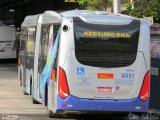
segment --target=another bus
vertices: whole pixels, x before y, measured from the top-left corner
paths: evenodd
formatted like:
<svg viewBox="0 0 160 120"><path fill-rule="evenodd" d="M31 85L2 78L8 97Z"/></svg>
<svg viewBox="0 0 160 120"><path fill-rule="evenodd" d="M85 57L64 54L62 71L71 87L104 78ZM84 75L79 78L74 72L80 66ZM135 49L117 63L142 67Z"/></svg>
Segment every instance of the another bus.
<svg viewBox="0 0 160 120"><path fill-rule="evenodd" d="M1 26L0 24L0 59L16 59L17 57L17 52L15 47L14 49L15 35L16 35L15 32L15 27L13 27L2 24Z"/></svg>
<svg viewBox="0 0 160 120"><path fill-rule="evenodd" d="M20 44L18 60L18 64L19 64L18 68L18 72L21 86L22 86L25 94L32 94L32 85L34 70L35 64L34 66L35 57L36 35L36 31L37 27L38 19L40 15L35 15L33 16L27 16L21 26Z"/></svg>

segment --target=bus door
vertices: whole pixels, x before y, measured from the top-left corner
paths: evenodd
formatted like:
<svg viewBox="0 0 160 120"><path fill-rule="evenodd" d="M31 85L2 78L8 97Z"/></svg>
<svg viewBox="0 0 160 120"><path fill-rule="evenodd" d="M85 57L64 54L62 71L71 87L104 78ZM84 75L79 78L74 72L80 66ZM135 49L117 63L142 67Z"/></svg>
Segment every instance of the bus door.
<svg viewBox="0 0 160 120"><path fill-rule="evenodd" d="M26 87L27 93L28 91L31 95L32 93L31 94L32 88L32 86L34 83L32 79L33 78L34 64L35 47L35 36L36 32L35 34L36 30L35 27L32 27L28 28L28 35L26 43L26 63L25 61L26 67L26 71L27 69L26 74L26 81L27 79L26 83L27 87L26 85L27 89Z"/></svg>
<svg viewBox="0 0 160 120"><path fill-rule="evenodd" d="M51 71L52 67L51 69L53 58L52 53L52 49L55 42L55 39L59 29L59 25L55 24L57 25L48 25L42 26L41 42L39 62L39 72L40 76L39 81L40 85L39 86L40 93L40 97L43 95L47 86L45 85L47 85L47 81L50 75Z"/></svg>
<svg viewBox="0 0 160 120"><path fill-rule="evenodd" d="M42 97L40 93L41 89L40 91L40 86L41 86L46 83L40 80L40 75L41 75L44 68L46 64L48 51L49 40L50 34L50 29L54 28L53 27L52 25L42 25L41 30L40 46L39 49L39 58L38 62L39 60L38 65L38 78L39 86L38 84L39 88L39 97ZM45 77L44 75L43 77Z"/></svg>
<svg viewBox="0 0 160 120"><path fill-rule="evenodd" d="M30 27L32 28L28 28L28 35L26 43L27 58L26 61L26 68L30 70L31 69L33 69L34 65L34 52L35 48L34 50L35 46L35 27Z"/></svg>

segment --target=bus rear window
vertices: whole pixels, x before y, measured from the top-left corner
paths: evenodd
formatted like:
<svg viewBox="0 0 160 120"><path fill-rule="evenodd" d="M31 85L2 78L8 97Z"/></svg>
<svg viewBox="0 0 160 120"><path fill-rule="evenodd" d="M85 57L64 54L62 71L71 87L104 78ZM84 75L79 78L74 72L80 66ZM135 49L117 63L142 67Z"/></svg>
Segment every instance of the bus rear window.
<svg viewBox="0 0 160 120"><path fill-rule="evenodd" d="M130 24L124 25L107 25L93 24L87 23L81 20L76 18L75 20L74 18L74 26L75 46L75 51L76 59L82 64L90 66L99 67L111 68L128 66L134 63L135 59L136 59L138 46L139 39L140 25L140 21L136 20L132 21Z"/></svg>

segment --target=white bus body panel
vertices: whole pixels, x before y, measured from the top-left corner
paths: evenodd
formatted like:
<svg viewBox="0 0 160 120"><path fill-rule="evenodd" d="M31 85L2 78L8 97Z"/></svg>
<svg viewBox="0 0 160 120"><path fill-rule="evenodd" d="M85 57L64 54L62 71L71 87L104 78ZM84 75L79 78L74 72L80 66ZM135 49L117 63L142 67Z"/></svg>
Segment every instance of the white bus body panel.
<svg viewBox="0 0 160 120"><path fill-rule="evenodd" d="M80 64L76 59L75 54L74 38L73 33L74 33L73 28L73 22L72 18L65 18L67 19L63 20L62 25L66 25L69 27L69 31L65 32L61 31L60 43L59 50L59 65L63 68L66 73L68 85L69 86L70 94L74 96L79 98L100 99L111 99L115 100L122 99L130 99L138 97L143 81L145 75L150 68L150 60L146 59L145 61L145 57L148 58L150 53L148 49L149 47L143 47L144 44L148 44L145 46L149 46L149 42L145 42L150 40L150 38L148 34L149 32L149 26L143 22L141 23L140 32L139 43L137 55L135 62L131 65L126 67L116 68L108 68L92 67ZM97 78L97 73L113 73L114 75L114 79L102 80ZM121 77L122 73L130 73L134 74L134 79L122 79ZM97 87L101 87L112 88L112 91L108 92L101 92L97 91ZM79 67L84 68L84 75L77 75L77 70ZM142 40L145 39L146 41ZM115 89L118 88L120 89Z"/></svg>
<svg viewBox="0 0 160 120"><path fill-rule="evenodd" d="M37 27L36 34L36 38L35 42L36 40L35 46L36 50L35 48L34 64L34 77L33 86L34 90L33 88L34 92L34 93L33 97L36 98L34 99L41 103L41 99L38 94L39 92L39 88L38 90L39 86L38 88L39 84L39 80L38 76L39 78L38 69L38 60L39 56L38 58L39 54L40 41L41 27L42 19L42 15L40 15L38 19Z"/></svg>
<svg viewBox="0 0 160 120"><path fill-rule="evenodd" d="M139 43L139 48L138 49L139 51L143 51L144 57L145 58L150 58L150 43L149 45L150 41L150 34L147 33L150 33L150 27L146 21L142 20L141 23L141 28L139 29L141 29L140 33L141 31L140 38L141 39L142 39ZM150 61L151 63L150 59L145 59L146 63L147 70L150 70Z"/></svg>
<svg viewBox="0 0 160 120"><path fill-rule="evenodd" d="M0 34L1 38L0 36L0 41L6 41L15 40L15 27L5 26L0 26Z"/></svg>

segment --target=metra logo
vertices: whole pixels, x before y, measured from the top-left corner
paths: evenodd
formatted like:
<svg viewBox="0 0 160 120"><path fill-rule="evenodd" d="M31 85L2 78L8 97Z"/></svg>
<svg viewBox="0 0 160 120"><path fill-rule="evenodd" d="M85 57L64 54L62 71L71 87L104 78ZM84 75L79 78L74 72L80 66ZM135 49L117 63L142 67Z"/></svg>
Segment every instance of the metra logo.
<svg viewBox="0 0 160 120"><path fill-rule="evenodd" d="M85 69L82 67L78 67L77 70L77 75L84 75Z"/></svg>

